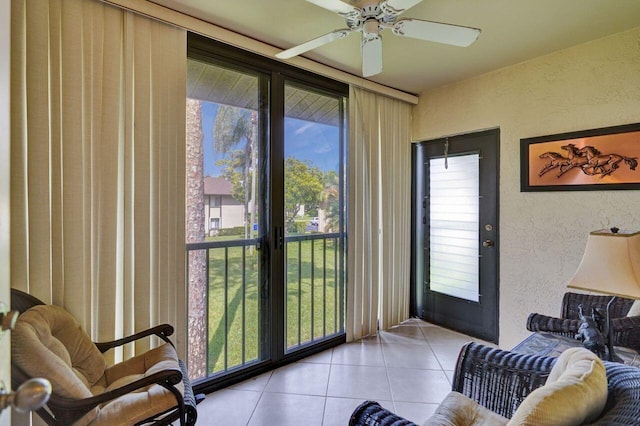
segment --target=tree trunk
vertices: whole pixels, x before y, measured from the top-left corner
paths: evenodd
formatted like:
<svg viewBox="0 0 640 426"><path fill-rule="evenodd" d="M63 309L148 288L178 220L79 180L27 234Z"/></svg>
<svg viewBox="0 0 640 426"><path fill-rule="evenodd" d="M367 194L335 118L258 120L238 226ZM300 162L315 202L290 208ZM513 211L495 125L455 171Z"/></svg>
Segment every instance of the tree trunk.
<svg viewBox="0 0 640 426"><path fill-rule="evenodd" d="M204 171L203 136L201 120L201 102L196 100L187 99L187 137L186 156L187 166L186 235L187 243L200 242L204 241L205 233L204 184L203 175ZM204 250L189 252L188 263L189 276L188 291L188 374L190 379L202 378L206 376L206 335L206 288L207 284L206 269L206 254Z"/></svg>

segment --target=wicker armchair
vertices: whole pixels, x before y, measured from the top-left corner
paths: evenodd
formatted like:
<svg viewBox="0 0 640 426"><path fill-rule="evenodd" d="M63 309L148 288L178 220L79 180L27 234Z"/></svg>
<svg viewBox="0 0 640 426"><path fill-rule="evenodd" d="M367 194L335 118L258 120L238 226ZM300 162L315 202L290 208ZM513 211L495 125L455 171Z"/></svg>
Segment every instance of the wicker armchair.
<svg viewBox="0 0 640 426"><path fill-rule="evenodd" d="M612 296L582 294L567 292L563 298L561 314L561 318L552 317L536 313L530 314L527 321L527 329L534 332L548 332L574 338L581 322L578 312L578 306L582 305L584 313L590 313L593 307L606 313L606 307ZM626 316L635 300L618 297L612 303L610 312L613 341L613 345L625 347L640 351L640 316Z"/></svg>
<svg viewBox="0 0 640 426"><path fill-rule="evenodd" d="M530 392L544 384L557 358L514 353L470 342L463 347L459 356L454 376L452 389L474 400L483 406L504 417L511 418L519 405ZM608 389L607 403L602 414L592 425L637 425L640 418L640 369L613 362L604 362L607 371ZM373 426L378 425L415 426L415 424L385 409L373 401L366 401L356 408L350 419L349 426Z"/></svg>

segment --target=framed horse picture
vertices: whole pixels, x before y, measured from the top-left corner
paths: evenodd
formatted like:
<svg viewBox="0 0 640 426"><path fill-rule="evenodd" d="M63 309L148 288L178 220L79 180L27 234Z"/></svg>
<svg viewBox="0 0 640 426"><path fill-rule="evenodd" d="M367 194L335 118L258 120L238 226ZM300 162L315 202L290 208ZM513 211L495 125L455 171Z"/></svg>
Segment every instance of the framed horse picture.
<svg viewBox="0 0 640 426"><path fill-rule="evenodd" d="M640 123L575 132L521 139L521 192L542 191L640 189L640 169L638 162L640 158Z"/></svg>

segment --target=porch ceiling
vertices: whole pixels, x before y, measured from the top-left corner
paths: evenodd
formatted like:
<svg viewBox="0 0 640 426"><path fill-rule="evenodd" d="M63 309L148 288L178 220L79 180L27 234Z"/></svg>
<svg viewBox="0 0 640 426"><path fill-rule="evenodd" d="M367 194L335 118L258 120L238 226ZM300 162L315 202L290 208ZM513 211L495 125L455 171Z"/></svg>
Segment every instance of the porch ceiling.
<svg viewBox="0 0 640 426"><path fill-rule="evenodd" d="M187 97L194 99L255 110L258 109L258 81L257 77L220 67L189 59L187 70ZM333 125L337 125L339 102L334 98L288 85L285 91L285 113L287 117Z"/></svg>

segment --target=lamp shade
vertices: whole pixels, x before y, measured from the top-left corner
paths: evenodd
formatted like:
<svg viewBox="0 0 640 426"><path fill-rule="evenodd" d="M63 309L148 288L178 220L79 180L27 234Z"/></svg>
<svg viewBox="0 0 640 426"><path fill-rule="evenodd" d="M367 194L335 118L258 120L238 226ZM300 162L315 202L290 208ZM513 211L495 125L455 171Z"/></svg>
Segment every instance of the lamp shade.
<svg viewBox="0 0 640 426"><path fill-rule="evenodd" d="M568 287L634 299L640 299L640 232L632 232L622 231L615 233L608 230L599 230L590 233L582 260L575 274L569 282Z"/></svg>

